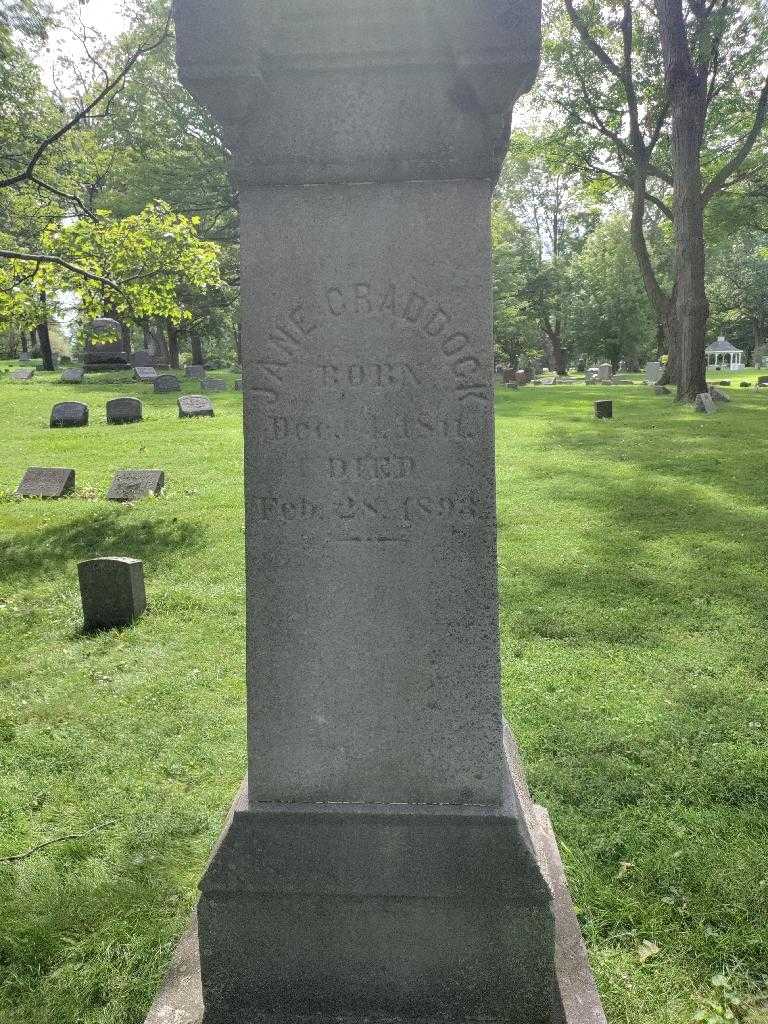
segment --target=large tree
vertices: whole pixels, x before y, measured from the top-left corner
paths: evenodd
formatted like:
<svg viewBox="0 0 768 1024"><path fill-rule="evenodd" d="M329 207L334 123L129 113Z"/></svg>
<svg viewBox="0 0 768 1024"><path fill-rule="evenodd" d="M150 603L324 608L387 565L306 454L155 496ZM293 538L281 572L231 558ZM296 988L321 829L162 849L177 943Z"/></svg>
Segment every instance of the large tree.
<svg viewBox="0 0 768 1024"><path fill-rule="evenodd" d="M709 312L705 283L705 208L716 196L761 174L765 154L764 131L768 106L768 80L765 67L768 26L766 12L759 0L735 4L730 0L658 0L642 3L624 0L613 6L590 0L551 0L548 7L546 88L550 101L564 114L558 144L587 177L608 180L630 192L632 200L632 241L644 283L670 351L669 373L678 387L678 398L691 402L706 387L704 353ZM653 259L646 234L648 209L661 213L673 226L675 260L672 287L666 288Z"/></svg>

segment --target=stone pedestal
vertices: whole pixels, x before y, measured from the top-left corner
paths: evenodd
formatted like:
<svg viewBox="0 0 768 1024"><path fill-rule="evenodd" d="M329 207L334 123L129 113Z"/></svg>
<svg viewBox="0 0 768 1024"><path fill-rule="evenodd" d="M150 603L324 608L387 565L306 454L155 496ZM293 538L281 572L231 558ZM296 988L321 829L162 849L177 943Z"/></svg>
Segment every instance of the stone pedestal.
<svg viewBox="0 0 768 1024"><path fill-rule="evenodd" d="M538 64L539 11L531 0L177 0L175 10L181 79L218 118L230 149L241 205L248 616L249 782L203 879L198 917L200 965L206 1024L249 1024L269 1018L478 1019L523 1024L552 1024L563 1019L556 963L556 921L537 814L527 800L502 718L499 682L489 205L508 137L512 103L531 83Z"/></svg>

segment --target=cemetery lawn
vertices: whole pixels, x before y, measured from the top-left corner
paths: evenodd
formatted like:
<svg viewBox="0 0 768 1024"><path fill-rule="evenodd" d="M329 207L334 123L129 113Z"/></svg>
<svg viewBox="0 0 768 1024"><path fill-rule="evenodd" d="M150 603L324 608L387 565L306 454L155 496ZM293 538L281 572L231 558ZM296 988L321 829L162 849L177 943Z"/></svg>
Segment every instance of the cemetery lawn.
<svg viewBox="0 0 768 1024"><path fill-rule="evenodd" d="M768 1023L768 578L768 395L731 387L732 402L707 418L639 386L604 388L576 384L497 393L503 701L525 757L532 793L551 810L610 1024L715 1024L734 1019ZM40 372L28 386L0 380L0 1021L4 1024L140 1024L192 909L198 880L244 769L244 689L241 395L211 394L217 418L178 421L175 399L114 375L72 387ZM101 553L143 558L151 611L128 630L88 636L82 634L76 562ZM20 501L11 496L27 466L68 466L78 471L75 496L56 502ZM108 505L103 496L116 468L165 469L166 496L129 506ZM82 430L48 430L50 407L67 398L89 403L92 425ZM122 393L144 398L144 424L107 427L104 402ZM612 397L616 419L596 422L591 402ZM67 834L80 836L12 862L2 860Z"/></svg>

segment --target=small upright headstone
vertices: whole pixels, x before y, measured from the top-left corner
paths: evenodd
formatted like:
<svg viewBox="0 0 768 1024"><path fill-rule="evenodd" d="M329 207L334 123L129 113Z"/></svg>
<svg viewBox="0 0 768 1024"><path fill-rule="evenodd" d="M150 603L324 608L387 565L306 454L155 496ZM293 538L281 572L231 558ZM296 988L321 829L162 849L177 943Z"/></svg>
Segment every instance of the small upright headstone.
<svg viewBox="0 0 768 1024"><path fill-rule="evenodd" d="M79 384L84 382L84 370L79 367L72 367L64 370L61 376L61 382L64 383Z"/></svg>
<svg viewBox="0 0 768 1024"><path fill-rule="evenodd" d="M26 472L16 492L17 496L26 498L31 497L50 499L57 499L69 494L75 489L75 470L66 468L30 468Z"/></svg>
<svg viewBox="0 0 768 1024"><path fill-rule="evenodd" d="M107 500L124 503L137 501L149 496L158 496L162 491L165 485L165 475L163 471L155 470L121 470L116 473L107 495Z"/></svg>
<svg viewBox="0 0 768 1024"><path fill-rule="evenodd" d="M150 368L154 368L153 363L153 358L150 352L145 350L135 350L131 357L131 361L134 368L141 367Z"/></svg>
<svg viewBox="0 0 768 1024"><path fill-rule="evenodd" d="M192 395L188 396L184 396L178 400L179 414L179 418L212 417L215 415L213 406L210 400L203 396Z"/></svg>
<svg viewBox="0 0 768 1024"><path fill-rule="evenodd" d="M613 419L613 402L609 400L595 401L595 414L598 419Z"/></svg>
<svg viewBox="0 0 768 1024"><path fill-rule="evenodd" d="M518 370L515 374L515 378L519 384L524 385L529 383L531 378L529 372L526 370Z"/></svg>
<svg viewBox="0 0 768 1024"><path fill-rule="evenodd" d="M90 630L128 626L146 610L146 597L144 580L143 563L136 558L95 558L78 564L78 571L84 618L85 629Z"/></svg>
<svg viewBox="0 0 768 1024"><path fill-rule="evenodd" d="M727 394L716 387L710 386L709 391L710 395L714 402L730 403L731 399Z"/></svg>
<svg viewBox="0 0 768 1024"><path fill-rule="evenodd" d="M154 381L154 387L155 393L168 393L181 390L181 386L177 376L170 374L165 374L157 377Z"/></svg>
<svg viewBox="0 0 768 1024"><path fill-rule="evenodd" d="M30 368L15 370L10 375L10 380L17 382L29 382L34 376L35 370Z"/></svg>
<svg viewBox="0 0 768 1024"><path fill-rule="evenodd" d="M646 363L645 372L645 379L647 384L656 384L661 378L663 374L663 367L661 363L662 362L655 361Z"/></svg>
<svg viewBox="0 0 768 1024"><path fill-rule="evenodd" d="M698 395L695 401L695 410L707 414L715 413L715 405L713 400L709 393L703 393Z"/></svg>
<svg viewBox="0 0 768 1024"><path fill-rule="evenodd" d="M751 384L747 381L741 381L739 387L743 389L750 388Z"/></svg>
<svg viewBox="0 0 768 1024"><path fill-rule="evenodd" d="M598 366L598 381L603 382L611 380L613 375L612 364L605 362Z"/></svg>
<svg viewBox="0 0 768 1024"><path fill-rule="evenodd" d="M134 368L134 378L138 381L146 383L153 383L158 379L159 375L155 367L139 365Z"/></svg>
<svg viewBox="0 0 768 1024"><path fill-rule="evenodd" d="M201 382L202 389L207 392L222 392L227 390L227 382L223 379L220 378L204 377Z"/></svg>
<svg viewBox="0 0 768 1024"><path fill-rule="evenodd" d="M197 379L204 379L206 372L205 366L198 364L188 364L185 369L186 375L188 378Z"/></svg>
<svg viewBox="0 0 768 1024"><path fill-rule="evenodd" d="M123 397L109 400L106 406L107 424L120 425L139 422L143 420L143 406L140 400L130 397Z"/></svg>
<svg viewBox="0 0 768 1024"><path fill-rule="evenodd" d="M75 402L63 402L54 406L51 414L50 423L51 428L67 428L84 427L88 425L89 419L89 411L87 406L81 403Z"/></svg>

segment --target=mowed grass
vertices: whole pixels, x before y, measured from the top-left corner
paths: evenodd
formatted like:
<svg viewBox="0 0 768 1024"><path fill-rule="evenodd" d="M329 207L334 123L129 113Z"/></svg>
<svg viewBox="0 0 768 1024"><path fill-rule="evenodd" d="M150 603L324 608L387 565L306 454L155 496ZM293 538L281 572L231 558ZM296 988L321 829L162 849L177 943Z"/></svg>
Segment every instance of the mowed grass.
<svg viewBox="0 0 768 1024"><path fill-rule="evenodd" d="M533 793L552 813L610 1024L689 1024L702 1009L742 998L745 1020L764 1023L768 966L768 583L766 577L768 510L768 395L731 388L732 403L707 418L639 386L606 388L575 385L498 392L497 410L504 701L525 757ZM212 420L178 421L175 395L156 396L145 385L96 379L70 387L40 373L30 385L0 383L0 859L64 834L99 830L0 867L0 1020L5 1024L140 1024L195 900L196 884L244 769L243 548L241 395L212 394L217 416ZM128 631L83 636L75 563L94 554L129 554L144 559L151 611ZM60 502L19 501L11 496L25 469L35 464L76 468L77 494ZM164 468L168 488L165 497L124 507L103 501L115 468ZM92 425L85 430L48 430L50 405L75 396L90 405ZM106 427L104 404L118 393L144 397L146 420L138 426ZM597 422L590 405L599 396L615 400L615 420Z"/></svg>

